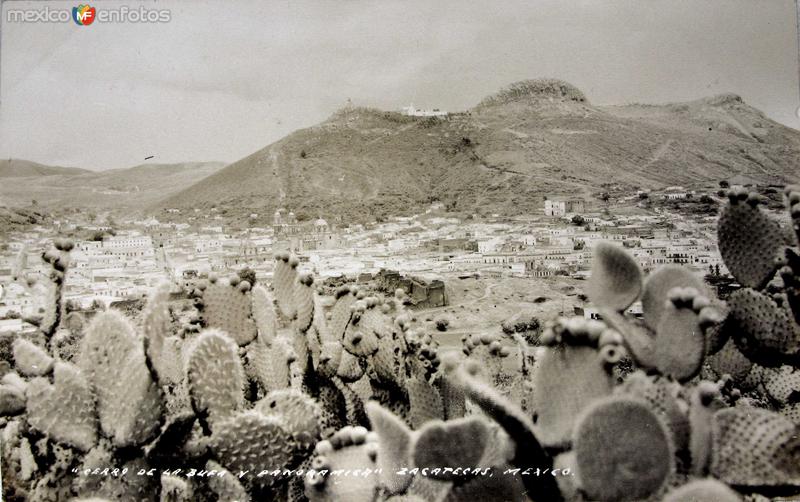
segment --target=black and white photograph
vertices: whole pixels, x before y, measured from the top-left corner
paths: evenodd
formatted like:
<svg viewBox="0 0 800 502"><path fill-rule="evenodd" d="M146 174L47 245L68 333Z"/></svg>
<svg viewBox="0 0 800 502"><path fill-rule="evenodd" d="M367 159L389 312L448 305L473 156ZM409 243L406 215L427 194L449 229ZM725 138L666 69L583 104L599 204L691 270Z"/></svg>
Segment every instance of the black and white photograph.
<svg viewBox="0 0 800 502"><path fill-rule="evenodd" d="M795 0L72 0L0 0L0 501L13 502L800 502L800 4Z"/></svg>

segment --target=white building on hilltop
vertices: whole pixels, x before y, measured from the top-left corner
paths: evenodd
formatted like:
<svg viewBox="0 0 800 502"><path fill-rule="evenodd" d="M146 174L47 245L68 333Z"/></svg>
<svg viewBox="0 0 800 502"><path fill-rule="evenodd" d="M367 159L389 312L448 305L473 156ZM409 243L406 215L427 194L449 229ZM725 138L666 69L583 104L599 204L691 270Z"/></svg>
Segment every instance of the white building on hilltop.
<svg viewBox="0 0 800 502"><path fill-rule="evenodd" d="M448 112L441 110L437 108L431 109L422 109L416 108L413 104L409 104L411 105L401 108L401 113L408 116L423 117L438 117L447 116Z"/></svg>

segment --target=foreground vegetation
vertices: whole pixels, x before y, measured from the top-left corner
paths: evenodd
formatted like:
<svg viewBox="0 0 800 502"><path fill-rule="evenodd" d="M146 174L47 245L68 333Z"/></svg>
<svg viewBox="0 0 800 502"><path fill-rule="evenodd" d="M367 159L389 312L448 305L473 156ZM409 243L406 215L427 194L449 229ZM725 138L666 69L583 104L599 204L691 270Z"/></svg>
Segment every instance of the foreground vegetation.
<svg viewBox="0 0 800 502"><path fill-rule="evenodd" d="M11 364L0 382L4 500L268 500L317 501L604 500L728 501L800 494L800 325L800 192L788 189L785 196L795 230L791 239L760 206L761 197L733 188L720 211L718 238L723 260L742 287L722 303L700 279L681 267L667 265L646 277L623 248L602 244L595 247L592 275L584 291L605 319L561 318L549 321L536 339L521 336L530 326L508 326L504 334L465 335L461 357L440 357L435 336L406 308L404 295L378 296L352 286L341 286L330 299L319 294L311 275L298 273L296 258L278 255L271 289L240 278L207 277L191 293L195 310L183 323L169 307L169 285L159 287L136 322L111 309L87 321L62 306L61 290L72 244L61 240L43 256L52 266L51 303L35 335L6 339L4 358ZM643 320L621 314L637 299L644 305Z"/></svg>

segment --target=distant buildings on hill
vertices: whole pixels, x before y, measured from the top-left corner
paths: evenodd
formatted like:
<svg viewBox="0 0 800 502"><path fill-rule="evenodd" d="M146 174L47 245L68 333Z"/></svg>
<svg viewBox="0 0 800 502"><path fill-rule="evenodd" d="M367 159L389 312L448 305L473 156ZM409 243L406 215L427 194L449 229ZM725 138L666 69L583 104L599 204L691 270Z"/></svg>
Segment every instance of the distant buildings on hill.
<svg viewBox="0 0 800 502"><path fill-rule="evenodd" d="M437 108L431 109L420 109L413 106L415 105L411 104L408 106L401 108L401 113L408 116L423 117L440 117L447 116L448 112L441 110Z"/></svg>
<svg viewBox="0 0 800 502"><path fill-rule="evenodd" d="M585 204L582 199L574 198L568 199L548 199L544 201L544 211L546 216L553 216L557 217L564 216L567 214L580 214L585 212Z"/></svg>

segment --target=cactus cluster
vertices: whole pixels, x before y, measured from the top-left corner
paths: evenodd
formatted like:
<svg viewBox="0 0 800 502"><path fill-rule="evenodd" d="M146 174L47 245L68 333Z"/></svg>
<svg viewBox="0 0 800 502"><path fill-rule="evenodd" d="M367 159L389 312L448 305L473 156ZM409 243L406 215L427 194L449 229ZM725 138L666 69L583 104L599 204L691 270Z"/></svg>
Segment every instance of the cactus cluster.
<svg viewBox="0 0 800 502"><path fill-rule="evenodd" d="M311 275L300 271L297 257L276 254L272 285L208 276L188 292L195 311L177 328L170 309L168 284L156 289L137 323L112 309L88 321L62 313L61 294L71 243L60 241L44 257L52 267L52 305L39 322L39 334L12 342L10 368L0 380L4 496L9 500L132 500L192 501L233 500L342 501L583 500L761 500L772 495L791 496L800 493L800 325L800 230L800 191L790 188L785 192L795 236L788 243L779 221L759 207L759 198L734 188L719 217L719 247L724 261L742 287L724 303L694 274L671 264L645 276L635 260L617 245L597 244L586 292L603 319L563 318L549 320L535 348L522 338L480 332L462 338L462 352L443 354L434 332L418 321L400 294L390 298L350 284L337 289L332 297L322 297ZM638 300L644 309L640 319L625 312Z"/></svg>

